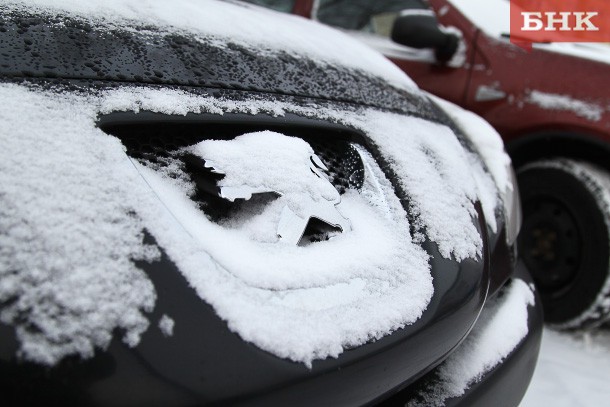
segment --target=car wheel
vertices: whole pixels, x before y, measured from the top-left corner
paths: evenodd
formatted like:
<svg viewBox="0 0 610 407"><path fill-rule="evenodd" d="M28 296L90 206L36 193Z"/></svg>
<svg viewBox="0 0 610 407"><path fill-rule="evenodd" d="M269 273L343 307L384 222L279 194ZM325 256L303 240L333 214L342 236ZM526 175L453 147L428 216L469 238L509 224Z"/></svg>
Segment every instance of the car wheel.
<svg viewBox="0 0 610 407"><path fill-rule="evenodd" d="M559 159L532 163L518 170L518 179L522 200L524 219L518 243L521 256L532 274L541 296L547 322L565 329L595 326L603 321L610 308L609 238L610 220L610 174L589 164Z"/></svg>

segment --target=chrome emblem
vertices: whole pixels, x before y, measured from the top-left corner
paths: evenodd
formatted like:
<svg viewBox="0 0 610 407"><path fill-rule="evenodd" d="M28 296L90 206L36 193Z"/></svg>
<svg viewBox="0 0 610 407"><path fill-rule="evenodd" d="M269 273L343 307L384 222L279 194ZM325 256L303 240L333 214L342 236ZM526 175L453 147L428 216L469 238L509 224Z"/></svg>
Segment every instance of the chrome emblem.
<svg viewBox="0 0 610 407"><path fill-rule="evenodd" d="M311 218L315 218L344 232L351 231L351 222L338 211L337 206L341 201L340 194L320 171L328 169L315 154L310 145L302 139L286 136L279 133L265 131L243 135L231 140L206 140L192 147L191 152L205 160L205 166L213 172L224 176L218 183L220 197L232 201L239 199L249 200L253 194L266 193L276 193L284 203L277 228L277 234L281 242L295 245L299 243Z"/></svg>

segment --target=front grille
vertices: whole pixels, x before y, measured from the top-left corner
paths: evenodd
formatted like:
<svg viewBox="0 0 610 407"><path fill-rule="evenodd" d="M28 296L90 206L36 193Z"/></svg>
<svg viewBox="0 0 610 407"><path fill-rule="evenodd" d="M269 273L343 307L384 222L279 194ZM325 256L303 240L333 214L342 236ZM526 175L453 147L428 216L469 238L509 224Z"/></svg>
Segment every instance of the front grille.
<svg viewBox="0 0 610 407"><path fill-rule="evenodd" d="M218 178L218 174L213 174L202 165L196 166L190 163L188 158L179 154L181 149L195 144L206 139L202 136L186 135L158 135L133 134L120 137L127 150L127 154L146 166L164 167L174 160L179 160L186 171L192 177L196 171L210 172L209 176ZM341 140L322 140L314 138L301 137L310 144L315 153L327 167L326 176L340 194L344 194L347 189L361 189L364 182L364 169L362 161L358 153L349 141Z"/></svg>
<svg viewBox="0 0 610 407"><path fill-rule="evenodd" d="M187 192L190 198L211 221L222 222L261 200L273 200L278 196L274 194L259 194L256 198L245 202L239 199L233 202L220 198L217 183L224 176L212 172L201 158L185 153L185 148L209 139L231 139L246 133L268 130L303 139L309 144L328 170L323 173L340 194L344 194L348 189L360 190L364 183L364 166L359 154L354 147L353 132L336 126L331 129L321 128L319 124L309 126L300 124L295 126L293 121L270 119L263 118L264 123L259 123L260 117L223 115L222 118L214 117L208 122L192 116L183 117L163 116L145 113L123 114L102 118L101 128L106 132L118 137L126 148L128 156L145 166L164 173L165 175L180 180L182 185L190 185L191 189ZM312 235L328 233L316 227Z"/></svg>
<svg viewBox="0 0 610 407"><path fill-rule="evenodd" d="M330 181L340 194L344 194L347 189L361 189L364 182L364 167L360 156L352 144L344 141L325 141L305 140L309 142L315 153L328 168L327 174Z"/></svg>

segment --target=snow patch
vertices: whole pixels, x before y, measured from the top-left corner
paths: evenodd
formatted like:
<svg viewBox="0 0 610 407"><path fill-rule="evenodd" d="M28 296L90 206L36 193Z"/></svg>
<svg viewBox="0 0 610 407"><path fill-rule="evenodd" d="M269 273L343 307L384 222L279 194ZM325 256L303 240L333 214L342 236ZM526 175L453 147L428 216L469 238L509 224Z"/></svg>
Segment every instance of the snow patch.
<svg viewBox="0 0 610 407"><path fill-rule="evenodd" d="M493 127L481 117L454 104L433 95L428 96L441 107L462 130L464 135L473 143L479 156L473 154L469 155L470 162L477 185L483 211L488 225L493 232L497 232L496 212L499 202L503 202L505 213L509 213L513 206L513 200L516 195L516 186L513 182L512 162L504 149L504 145L501 137ZM486 167L484 168L481 163L481 158Z"/></svg>
<svg viewBox="0 0 610 407"><path fill-rule="evenodd" d="M183 91L160 91L150 88L131 88L106 93L100 102L102 112L146 110L169 114L186 114L188 110L197 113L206 112L220 114L238 112L251 114L266 113L276 116L281 116L288 112L340 123L363 131L381 150L390 159L390 163L412 200L418 228L427 230L427 236L441 247L441 253L446 257L454 256L458 260L480 255L482 240L472 221L475 212L474 203L485 191L479 192L466 158L467 153L449 128L414 117L380 112L370 109L354 111L334 110L317 104L301 105L280 101L256 100L235 101L193 95ZM485 156L493 160L494 178L499 187L510 185L506 168L500 167L510 161L504 152L497 154L496 141L503 145L496 132L488 133L479 131L474 134L481 144L490 143ZM489 197L480 200L489 202L493 201ZM494 223L494 219L486 219L490 225ZM500 203L497 198L495 207Z"/></svg>
<svg viewBox="0 0 610 407"><path fill-rule="evenodd" d="M472 331L460 346L438 369L439 375L438 380L420 393L417 401L408 402L407 406L443 406L447 399L460 396L473 384L477 382L482 376L504 360L528 333L528 305L533 306L535 302L534 293L523 280L515 279L502 295L488 301Z"/></svg>
<svg viewBox="0 0 610 407"><path fill-rule="evenodd" d="M467 156L471 167L478 192L478 195L487 224L492 231L496 234L498 227L496 217L496 213L498 201L498 190L492 178L481 164L480 158L476 155L470 152Z"/></svg>
<svg viewBox="0 0 610 407"><path fill-rule="evenodd" d="M553 110L560 110L572 112L578 116L582 117L591 121L600 121L604 112L604 108L598 105L580 100L574 99L566 95L554 94L533 90L525 100L529 103L536 105L544 109Z"/></svg>
<svg viewBox="0 0 610 407"><path fill-rule="evenodd" d="M158 325L159 329L160 329L164 336L168 337L173 336L174 328L175 323L173 319L164 314L160 319Z"/></svg>
<svg viewBox="0 0 610 407"><path fill-rule="evenodd" d="M481 255L482 240L472 220L477 215L473 202L479 199L479 192L470 167L466 151L461 145L455 135L448 127L413 117L371 111L367 116L366 129L373 140L378 143L382 154L388 159L398 175L401 186L408 193L412 203L411 210L415 213L417 227L421 230L425 230L425 235L438 244L441 254L448 258L453 256L459 261L469 257L474 258Z"/></svg>
<svg viewBox="0 0 610 407"><path fill-rule="evenodd" d="M3 84L0 88L0 141L0 266L0 321L14 326L21 345L20 354L28 360L50 365L71 354L92 357L96 347L108 347L114 328L125 330L123 341L134 347L149 324L145 314L153 309L156 297L154 288L145 274L134 265L134 261L154 261L159 255L158 249L143 243L144 225L136 212L137 204L128 198L142 191L137 174L124 158L122 144L94 127L95 112L79 98L70 95L33 92L23 87Z"/></svg>
<svg viewBox="0 0 610 407"><path fill-rule="evenodd" d="M536 407L546 405L557 407L590 406L602 406L607 404L610 394L607 383L607 379L610 375L610 334L607 329L574 333L557 332L546 327L543 333L540 353L533 378L521 403L520 407Z"/></svg>
<svg viewBox="0 0 610 407"><path fill-rule="evenodd" d="M271 225L279 209L272 204L263 206L259 219L238 229L211 222L194 206L186 181L129 161L120 142L96 129L96 117L103 112L147 110L167 114L184 114L188 112L268 114L281 115L287 112L339 122L360 130L386 156L412 206L416 225L438 244L443 255L463 259L481 256L482 240L473 224L474 201L481 199L467 153L449 128L420 119L365 108L348 110L270 100L245 100L238 102L158 88L125 88L92 94L39 89L33 86L0 84L1 109L3 148L0 152L0 271L0 299L16 301L2 310L1 321L16 327L24 358L51 365L68 355L92 356L94 348L107 346L116 327L126 330L125 341L133 347L150 324L144 314L154 308L155 294L151 281L132 262L156 260L159 250L143 243L143 229L152 235L199 294L243 339L278 356L311 365L312 360L338 356L345 348L380 338L418 319L426 308L433 290L427 254L409 234L409 222L390 182L368 152L358 149L367 170L362 192L350 190L341 197L340 212L352 221L353 232L339 235L327 241L303 247L278 245L255 233L261 222Z"/></svg>
<svg viewBox="0 0 610 407"><path fill-rule="evenodd" d="M499 191L512 190L513 186L510 184L511 178L509 174L509 169L511 165L510 157L506 153L504 149L504 144L501 137L498 133L486 120L472 112L464 109L457 105L433 95L427 94L434 102L440 106L463 131L465 136L473 143L493 178L494 181Z"/></svg>
<svg viewBox="0 0 610 407"><path fill-rule="evenodd" d="M322 202L327 201L331 203L340 201L339 193L327 179L323 177L312 161L314 154L313 149L302 139L287 137L279 133L266 131L241 135L232 140L205 140L187 150L205 161L207 165L225 176L217 183L221 190L221 195L232 201L236 194L246 194L238 197L249 200L253 193L277 192L282 195L281 198L292 211L301 216L307 215L304 211L307 201Z"/></svg>
<svg viewBox="0 0 610 407"><path fill-rule="evenodd" d="M462 31L457 28L453 26L447 26L439 25L440 30L446 33L455 35L458 39L458 47L451 59L446 63L447 66L455 68L460 68L464 66L467 60L467 45L463 35Z"/></svg>
<svg viewBox="0 0 610 407"><path fill-rule="evenodd" d="M371 190L361 194L351 190L344 195L340 207L343 214L352 221L352 233L338 235L327 242L301 247L273 244L240 230L213 223L203 216L178 183L153 170L140 166L139 170L174 218L183 226L188 235L168 241L166 232L157 237L155 225L150 228L190 283L202 297L212 304L219 315L229 323L229 327L245 339L276 355L311 365L313 359L338 356L345 346L353 346L378 338L418 319L433 294L427 254L410 240L406 215L397 199L390 196L391 190ZM366 201L366 195L385 194L384 201L392 204L382 210ZM274 219L278 212L277 206L268 205L259 216ZM381 169L365 174L367 178L382 176ZM193 256L209 256L203 268L201 259L194 260ZM381 179L373 184L389 186L389 181ZM184 252L191 245L191 253ZM389 211L391 219L384 217Z"/></svg>

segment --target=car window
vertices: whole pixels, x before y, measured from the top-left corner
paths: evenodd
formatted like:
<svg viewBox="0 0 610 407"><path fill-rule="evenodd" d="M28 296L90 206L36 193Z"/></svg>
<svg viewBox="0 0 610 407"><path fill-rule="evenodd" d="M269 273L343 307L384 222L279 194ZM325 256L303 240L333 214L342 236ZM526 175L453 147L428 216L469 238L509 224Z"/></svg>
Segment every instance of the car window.
<svg viewBox="0 0 610 407"><path fill-rule="evenodd" d="M469 20L475 25L489 35L496 38L501 36L510 32L510 3L506 0L450 0L451 4L455 7Z"/></svg>
<svg viewBox="0 0 610 407"><path fill-rule="evenodd" d="M379 0L375 1L363 0L319 0L317 3L317 8L315 15L319 21L332 26L345 29L363 31L369 32L384 36L389 37L392 25L400 11L407 9L429 9L425 0Z"/></svg>
<svg viewBox="0 0 610 407"><path fill-rule="evenodd" d="M288 13L292 11L294 4L296 0L242 0L242 1L258 5L278 11Z"/></svg>

